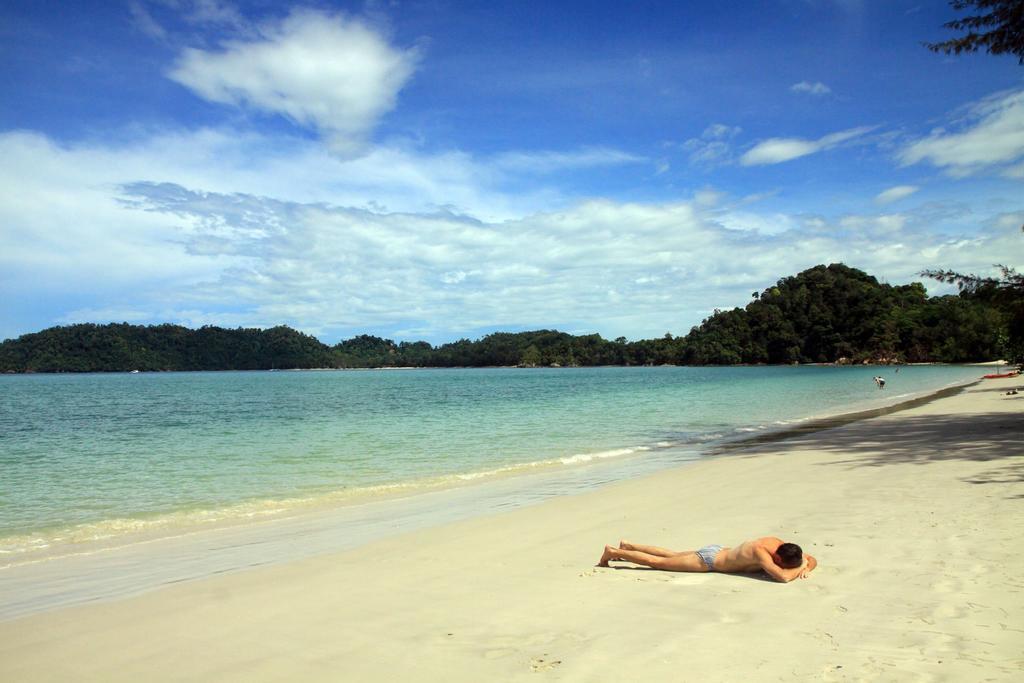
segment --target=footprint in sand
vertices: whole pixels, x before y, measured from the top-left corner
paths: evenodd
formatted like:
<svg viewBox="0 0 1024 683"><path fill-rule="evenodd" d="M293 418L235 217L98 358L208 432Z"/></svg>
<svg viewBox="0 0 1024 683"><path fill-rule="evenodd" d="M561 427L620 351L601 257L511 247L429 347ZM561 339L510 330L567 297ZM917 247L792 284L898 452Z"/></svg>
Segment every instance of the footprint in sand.
<svg viewBox="0 0 1024 683"><path fill-rule="evenodd" d="M562 663L561 660L552 660L546 659L548 655L545 652L543 657L534 658L531 663L531 668L535 673L552 669L558 666Z"/></svg>
<svg viewBox="0 0 1024 683"><path fill-rule="evenodd" d="M826 681L835 681L848 680L846 675L844 674L842 665L828 665L822 669L822 673L821 680Z"/></svg>

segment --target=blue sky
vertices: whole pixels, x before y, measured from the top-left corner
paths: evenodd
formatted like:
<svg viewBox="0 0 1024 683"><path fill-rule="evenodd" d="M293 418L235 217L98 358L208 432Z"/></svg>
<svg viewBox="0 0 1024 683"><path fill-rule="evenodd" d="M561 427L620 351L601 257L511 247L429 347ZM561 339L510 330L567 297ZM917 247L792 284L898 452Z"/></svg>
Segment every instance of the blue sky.
<svg viewBox="0 0 1024 683"><path fill-rule="evenodd" d="M780 0L776 2L444 2L287 3L207 0L137 0L71 3L13 1L0 7L0 339L63 323L117 321L235 326L291 325L331 343L362 333L435 343L502 330L549 328L633 339L685 333L715 309L746 305L752 292L818 263L844 262L896 285L932 266L989 273L993 263L1024 267L1024 70L1013 57L937 55L920 45L953 35L940 26L957 15L943 0ZM950 291L926 280L932 294Z"/></svg>

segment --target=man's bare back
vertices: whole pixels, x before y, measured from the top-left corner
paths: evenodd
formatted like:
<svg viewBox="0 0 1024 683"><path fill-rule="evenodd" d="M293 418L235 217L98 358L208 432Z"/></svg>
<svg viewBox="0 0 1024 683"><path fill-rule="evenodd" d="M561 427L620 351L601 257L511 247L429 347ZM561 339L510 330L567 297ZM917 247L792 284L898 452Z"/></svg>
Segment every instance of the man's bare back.
<svg viewBox="0 0 1024 683"><path fill-rule="evenodd" d="M763 570L776 581L787 582L799 577L804 579L818 564L812 556L804 554L797 545L787 549L786 553L797 552L800 564L796 566L786 566L787 562L779 554L781 547L791 545L776 537L767 536L744 542L734 547L709 546L699 550L677 552L654 546L646 546L622 541L618 547L606 546L598 566L607 566L610 560L620 560L668 571L691 572L701 572L714 571L728 573L754 572Z"/></svg>

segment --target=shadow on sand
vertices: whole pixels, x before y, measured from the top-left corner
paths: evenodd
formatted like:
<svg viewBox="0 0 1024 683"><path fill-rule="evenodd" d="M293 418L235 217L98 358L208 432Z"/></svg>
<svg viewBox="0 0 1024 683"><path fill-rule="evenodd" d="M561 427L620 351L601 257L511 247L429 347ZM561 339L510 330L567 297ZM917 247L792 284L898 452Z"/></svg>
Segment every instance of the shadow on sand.
<svg viewBox="0 0 1024 683"><path fill-rule="evenodd" d="M962 480L972 484L1024 484L1024 419L1020 412L992 412L969 414L954 414L905 415L896 420L863 420L874 415L845 416L835 424L821 423L810 425L801 431L789 431L777 448L799 448L850 456L821 464L826 467L843 466L850 468L880 467L903 464L926 465L932 463L954 461L992 462L994 467ZM725 447L718 452L743 455L739 448L778 442L781 438L766 438ZM1022 395L1005 397L1011 401L1020 400ZM1024 500L1024 492L1009 497ZM841 430L831 430L836 426L843 426Z"/></svg>
<svg viewBox="0 0 1024 683"><path fill-rule="evenodd" d="M660 570L645 566L627 565L610 565L605 568L618 571L656 572L660 575L682 574L681 575L698 573L701 574L713 574L717 576L722 576L743 578L770 583L777 583L767 573L762 571L754 572L671 572L664 570Z"/></svg>
<svg viewBox="0 0 1024 683"><path fill-rule="evenodd" d="M838 460L831 463L856 467L875 467L893 464L926 464L939 461L966 460L982 462L1015 460L1024 457L1024 422L1019 414L1005 413L984 413L980 414L933 414L925 416L903 416L897 421L865 421L848 424L841 430L812 433L789 439L787 443L824 452L848 453L857 457Z"/></svg>

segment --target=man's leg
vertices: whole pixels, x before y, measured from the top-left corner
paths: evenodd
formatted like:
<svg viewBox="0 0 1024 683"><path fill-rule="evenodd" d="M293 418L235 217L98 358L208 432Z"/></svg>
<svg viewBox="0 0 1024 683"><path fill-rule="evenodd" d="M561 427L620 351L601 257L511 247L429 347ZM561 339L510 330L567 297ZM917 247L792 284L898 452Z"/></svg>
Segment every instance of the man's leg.
<svg viewBox="0 0 1024 683"><path fill-rule="evenodd" d="M656 556L665 557L670 557L681 554L679 551L675 551L655 546L642 545L630 543L626 541L620 541L619 548L626 550L633 550Z"/></svg>
<svg viewBox="0 0 1024 683"><path fill-rule="evenodd" d="M667 557L650 554L635 550L628 550L607 545L597 566L607 567L610 560L621 560L665 571L688 572L706 572L709 570L695 551L686 551Z"/></svg>

